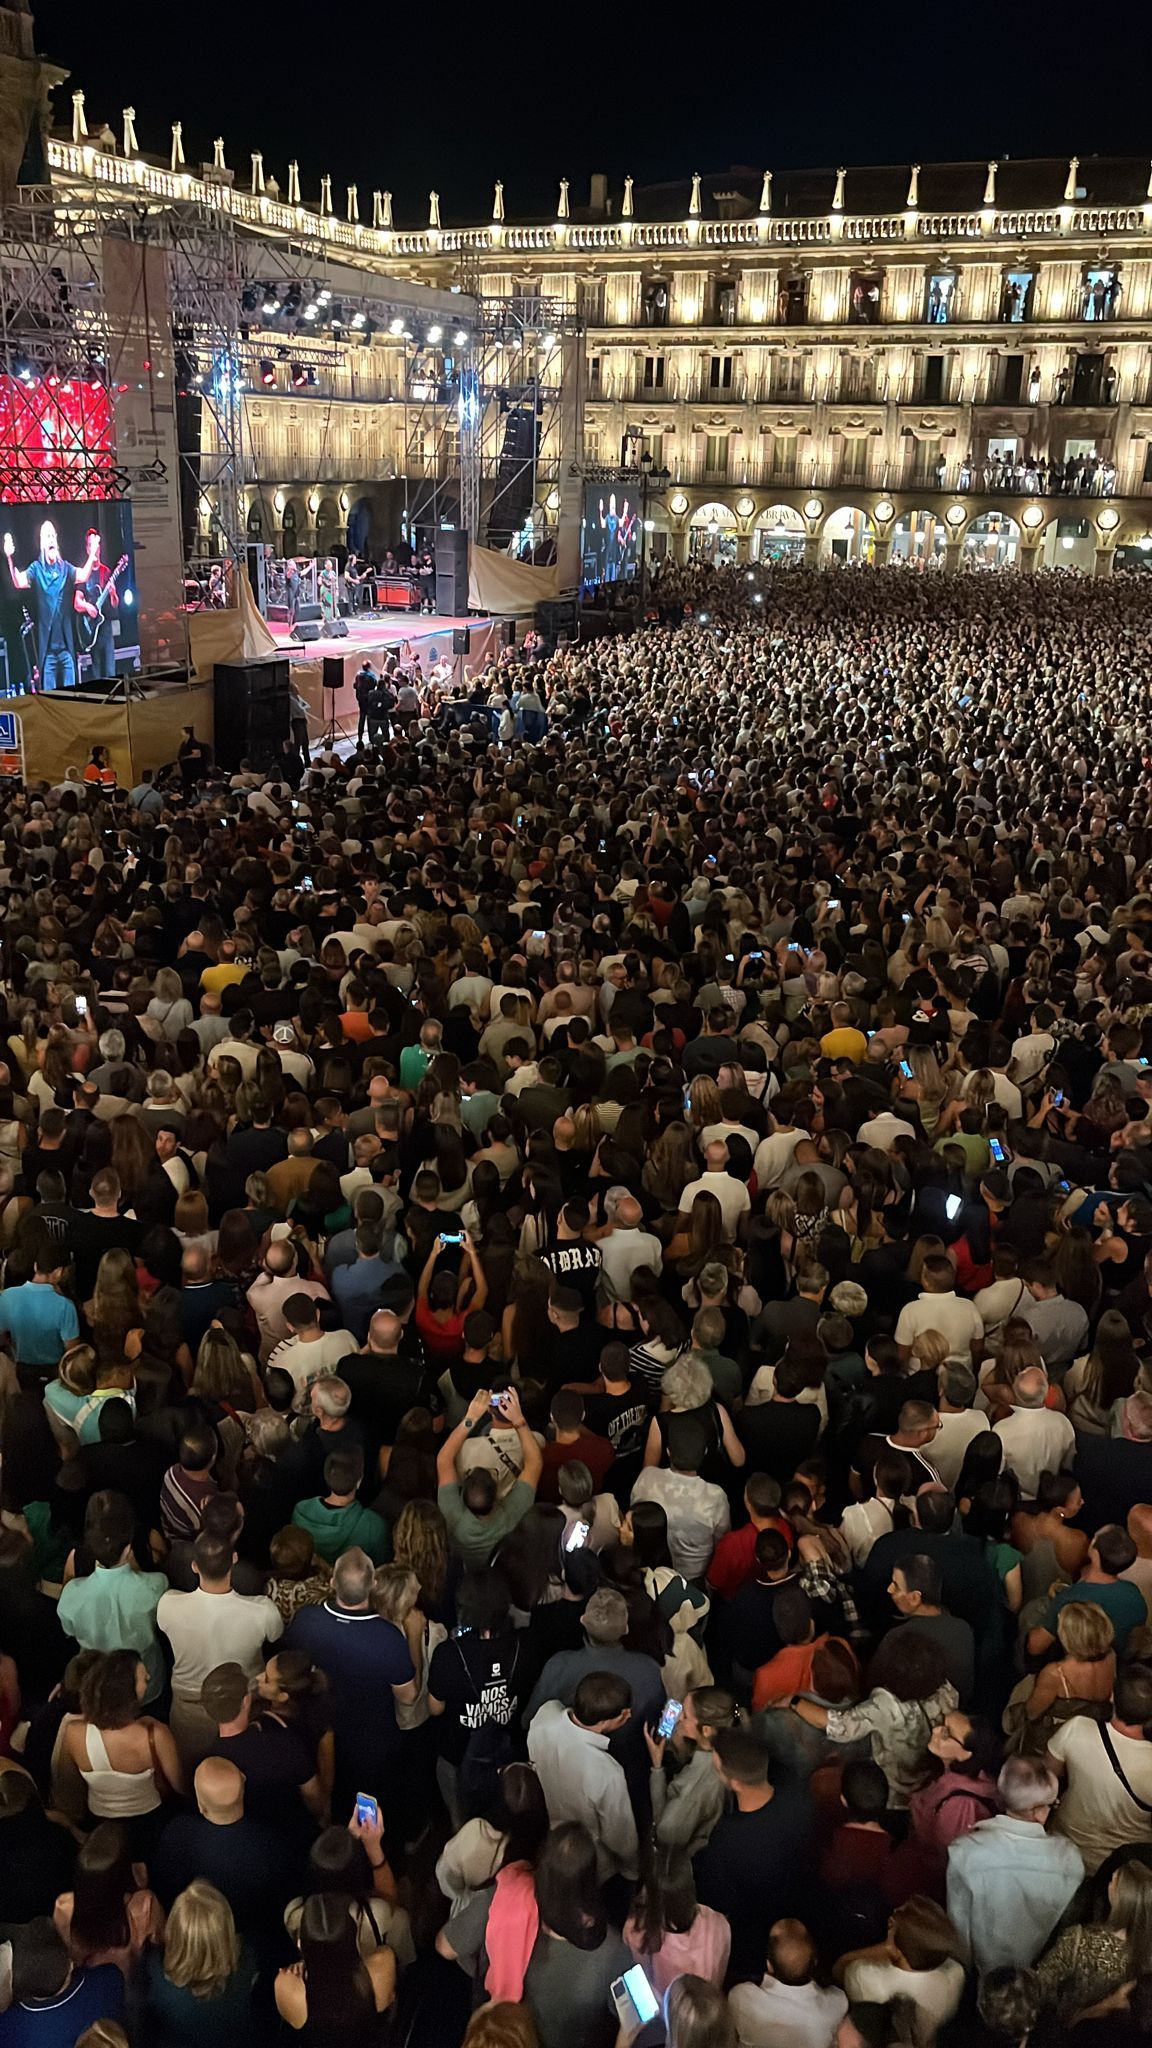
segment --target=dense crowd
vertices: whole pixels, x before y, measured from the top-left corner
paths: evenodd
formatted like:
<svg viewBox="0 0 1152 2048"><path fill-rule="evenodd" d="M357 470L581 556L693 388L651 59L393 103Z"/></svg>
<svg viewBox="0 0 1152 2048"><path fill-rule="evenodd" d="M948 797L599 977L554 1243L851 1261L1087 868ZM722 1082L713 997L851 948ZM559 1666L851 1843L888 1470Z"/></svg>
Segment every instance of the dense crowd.
<svg viewBox="0 0 1152 2048"><path fill-rule="evenodd" d="M173 2048L298 2036L312 2048L804 2048L1142 2042L1152 2022L1152 1048L1152 604L1141 582L669 567L653 591L666 625L549 654L533 647L456 691L448 675L394 674L349 756L223 776L193 733L176 768L126 791L79 775L11 797L0 828L0 2048Z"/></svg>

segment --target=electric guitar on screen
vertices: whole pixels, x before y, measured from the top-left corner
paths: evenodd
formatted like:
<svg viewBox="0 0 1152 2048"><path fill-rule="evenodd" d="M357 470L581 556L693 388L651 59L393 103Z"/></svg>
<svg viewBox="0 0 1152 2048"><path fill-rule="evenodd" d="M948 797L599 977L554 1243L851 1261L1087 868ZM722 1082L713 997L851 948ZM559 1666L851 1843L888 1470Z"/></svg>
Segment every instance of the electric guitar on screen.
<svg viewBox="0 0 1152 2048"><path fill-rule="evenodd" d="M39 689L40 673L35 657L36 639L36 628L30 612L25 605L22 610L21 636L30 684L33 690Z"/></svg>
<svg viewBox="0 0 1152 2048"><path fill-rule="evenodd" d="M105 603L128 564L128 556L124 553L110 574L94 604L94 614L80 613L77 622L77 638L81 653L91 652L102 623Z"/></svg>

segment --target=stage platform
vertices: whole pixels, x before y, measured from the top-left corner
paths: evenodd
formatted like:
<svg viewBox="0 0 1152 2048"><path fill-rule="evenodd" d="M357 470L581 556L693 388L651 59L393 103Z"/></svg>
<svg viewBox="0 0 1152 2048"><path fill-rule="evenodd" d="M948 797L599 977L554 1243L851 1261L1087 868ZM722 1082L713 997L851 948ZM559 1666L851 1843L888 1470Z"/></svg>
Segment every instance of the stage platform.
<svg viewBox="0 0 1152 2048"><path fill-rule="evenodd" d="M425 676L436 659L452 655L453 630L466 627L470 633L470 652L454 659L454 675L459 682L469 679L497 657L500 643L500 622L490 617L451 617L412 613L367 619L349 619L348 637L328 638L302 643L293 639L284 624L273 623L268 626L278 651L290 656L292 682L310 706L309 730L313 745L326 729L333 710L332 695L323 689L323 659L336 658L343 663L343 683L335 698L335 718L354 734L359 716L353 686L355 675L367 658L378 668L388 653L418 652Z"/></svg>

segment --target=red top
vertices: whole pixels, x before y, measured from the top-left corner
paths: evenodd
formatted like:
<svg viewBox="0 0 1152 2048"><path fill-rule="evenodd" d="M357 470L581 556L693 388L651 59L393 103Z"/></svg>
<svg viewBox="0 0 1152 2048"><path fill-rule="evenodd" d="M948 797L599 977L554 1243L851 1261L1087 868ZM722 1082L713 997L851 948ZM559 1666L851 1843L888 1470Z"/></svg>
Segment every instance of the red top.
<svg viewBox="0 0 1152 2048"><path fill-rule="evenodd" d="M755 1576L755 1548L758 1528L750 1522L724 1536L716 1549L707 1573L707 1587L724 1598L731 1598L744 1583ZM794 1533L789 1523L781 1516L773 1516L766 1519L765 1525L778 1531L786 1540L791 1550L794 1544Z"/></svg>
<svg viewBox="0 0 1152 2048"><path fill-rule="evenodd" d="M604 1477L614 1461L614 1451L607 1440L582 1429L576 1443L547 1442L542 1448L542 1473L537 1489L537 1500L555 1505L559 1501L558 1476L561 1467L567 1463L577 1461L586 1465L592 1477L595 1492L602 1491Z"/></svg>
<svg viewBox="0 0 1152 2048"><path fill-rule="evenodd" d="M418 1300L415 1307L415 1325L430 1358L449 1360L458 1357L462 1351L465 1313L454 1313L444 1322L439 1322L426 1300Z"/></svg>

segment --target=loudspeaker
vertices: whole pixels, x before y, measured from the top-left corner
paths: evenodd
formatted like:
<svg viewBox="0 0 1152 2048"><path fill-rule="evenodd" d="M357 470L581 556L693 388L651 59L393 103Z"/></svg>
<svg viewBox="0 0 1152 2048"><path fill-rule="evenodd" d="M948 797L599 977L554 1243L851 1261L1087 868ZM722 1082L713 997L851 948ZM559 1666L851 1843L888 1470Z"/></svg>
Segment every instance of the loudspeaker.
<svg viewBox="0 0 1152 2048"><path fill-rule="evenodd" d="M329 637L348 637L349 631L347 619L338 615L332 620L329 630Z"/></svg>
<svg viewBox="0 0 1152 2048"><path fill-rule="evenodd" d="M305 602L297 606L296 616L298 621L322 621L324 615L322 606L318 603L309 603Z"/></svg>
<svg viewBox="0 0 1152 2048"><path fill-rule="evenodd" d="M258 770L269 767L289 733L289 663L286 657L280 656L245 663L217 664L214 669L215 757L218 767L234 773L245 758Z"/></svg>
<svg viewBox="0 0 1152 2048"><path fill-rule="evenodd" d="M316 621L297 622L294 632L294 637L301 642L317 641L321 636L321 624Z"/></svg>
<svg viewBox="0 0 1152 2048"><path fill-rule="evenodd" d="M516 622L513 618L501 622L500 629L500 645L507 647L514 647L516 643Z"/></svg>
<svg viewBox="0 0 1152 2048"><path fill-rule="evenodd" d="M345 679L345 666L343 656L325 656L322 661L323 671L323 689L337 691L343 687Z"/></svg>
<svg viewBox="0 0 1152 2048"><path fill-rule="evenodd" d="M435 540L436 584L435 602L437 615L445 616L462 616L468 612L468 554L469 538L466 530L440 531Z"/></svg>
<svg viewBox="0 0 1152 2048"><path fill-rule="evenodd" d="M452 650L455 657L469 654L471 644L469 628L454 628L452 636Z"/></svg>
<svg viewBox="0 0 1152 2048"><path fill-rule="evenodd" d="M267 617L267 559L263 542L250 542L245 543L245 560L247 573L257 607L262 614Z"/></svg>

